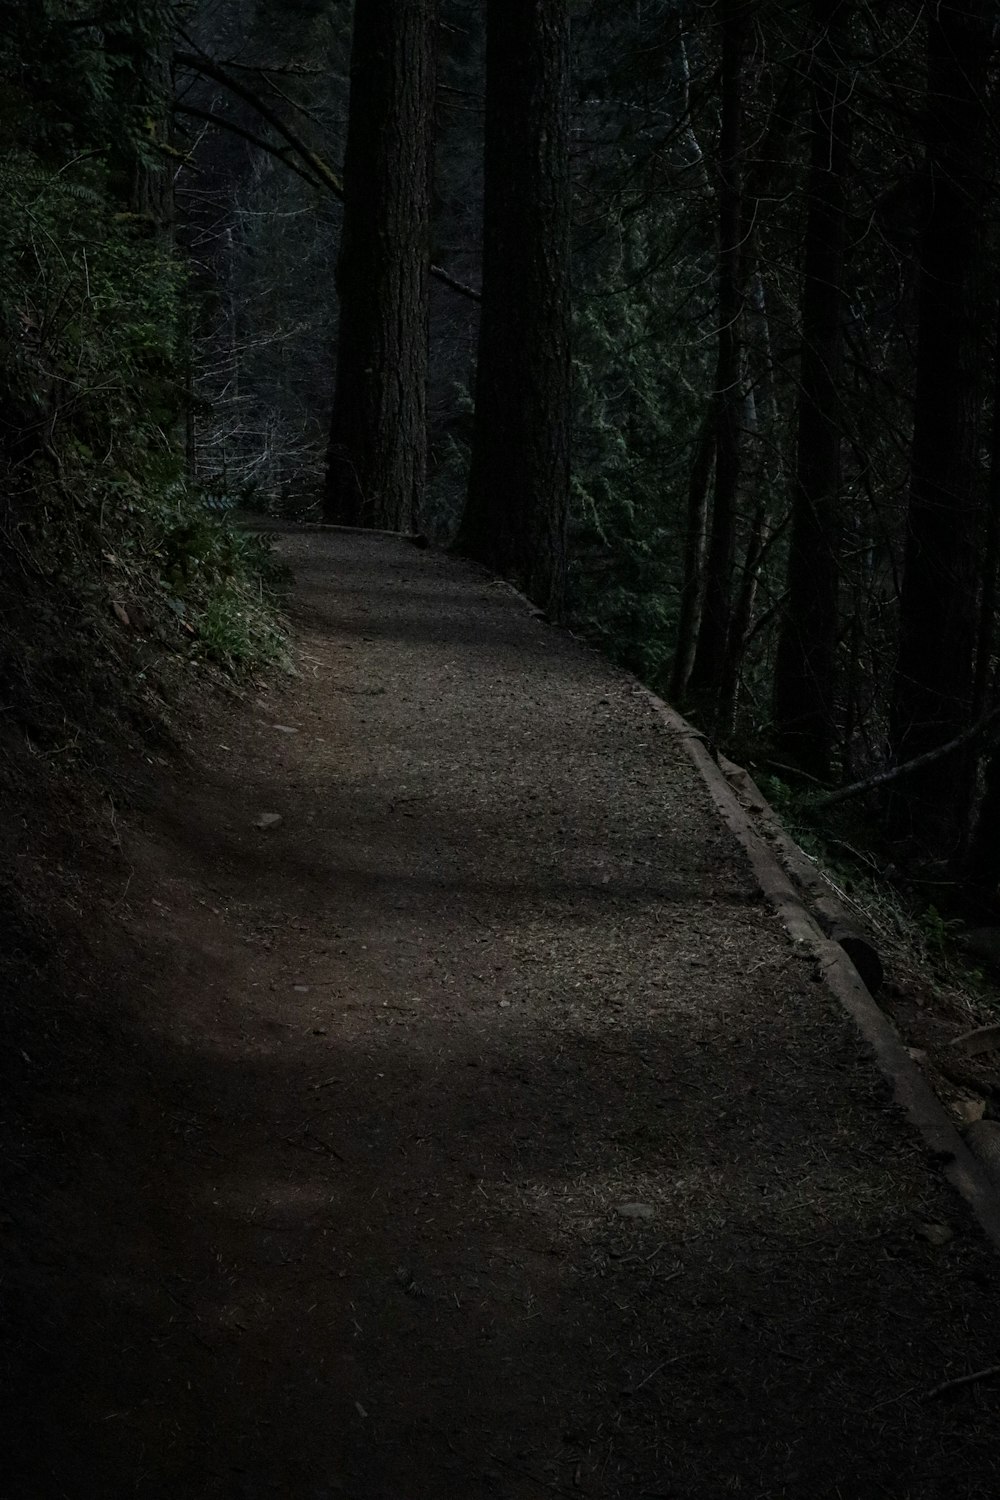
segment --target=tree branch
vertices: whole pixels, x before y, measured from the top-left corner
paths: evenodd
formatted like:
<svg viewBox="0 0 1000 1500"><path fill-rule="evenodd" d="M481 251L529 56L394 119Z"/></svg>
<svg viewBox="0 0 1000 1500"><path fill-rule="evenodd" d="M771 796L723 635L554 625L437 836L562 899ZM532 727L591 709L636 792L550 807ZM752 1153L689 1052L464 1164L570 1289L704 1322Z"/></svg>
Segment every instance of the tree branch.
<svg viewBox="0 0 1000 1500"><path fill-rule="evenodd" d="M342 182L326 163L253 91L231 76L209 58L186 52L179 52L174 55L175 63L216 82L246 103L282 137L320 183L343 202L344 193ZM451 276L440 267L433 265L429 268L431 276L457 293L476 302L481 302L481 293ZM293 169L304 175L287 157L271 148L271 152ZM268 149L264 143L254 138L250 133L237 128L236 132ZM214 122L232 130L229 122L216 118ZM188 112L193 107L183 106Z"/></svg>
<svg viewBox="0 0 1000 1500"><path fill-rule="evenodd" d="M869 777L814 798L811 804L813 809L825 808L894 782L961 749L975 739L1000 718L1000 704L997 704L968 729L944 744L921 754L908 761L875 774Z"/></svg>
<svg viewBox="0 0 1000 1500"><path fill-rule="evenodd" d="M290 148L280 150L259 136L230 120L209 110L204 110L197 107L175 102L172 107L175 114L180 114L204 121L238 136L260 149L274 156L314 188L322 188L326 185L309 174L293 160L288 155Z"/></svg>
<svg viewBox="0 0 1000 1500"><path fill-rule="evenodd" d="M431 263L429 270L432 277L455 292L478 303L482 300L481 293L471 286L462 282L451 275L441 267Z"/></svg>
<svg viewBox="0 0 1000 1500"><path fill-rule="evenodd" d="M304 65L292 64L271 65L264 63L246 64L230 58L225 60L222 65L227 69L235 69L242 72L254 73L265 77L269 75L297 77L315 77L324 75L324 70L319 67L308 67ZM343 75L332 75L339 78Z"/></svg>
<svg viewBox="0 0 1000 1500"><path fill-rule="evenodd" d="M179 66L187 68L220 84L255 110L267 124L271 125L314 173L339 199L343 200L343 185L336 175L259 96L239 81L233 78L210 59L187 53L177 53L174 60Z"/></svg>

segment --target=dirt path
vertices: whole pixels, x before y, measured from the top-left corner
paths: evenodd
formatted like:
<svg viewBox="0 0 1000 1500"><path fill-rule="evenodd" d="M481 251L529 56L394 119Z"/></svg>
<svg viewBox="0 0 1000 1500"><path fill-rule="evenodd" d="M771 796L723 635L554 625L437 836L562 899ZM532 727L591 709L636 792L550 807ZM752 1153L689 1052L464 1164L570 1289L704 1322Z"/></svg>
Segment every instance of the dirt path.
<svg viewBox="0 0 1000 1500"><path fill-rule="evenodd" d="M663 1497L994 1497L1000 1487L996 1382L925 1401L935 1384L998 1359L997 1260L895 1110L853 1030L782 933L692 770L626 677L529 615L508 591L449 561L381 538L295 536L281 544L295 570L298 678L208 725L195 769L154 794L123 836L129 872L116 915L130 934L120 960L132 1003L95 1062L47 1101L65 1170L13 1217L5 1296L18 1351L6 1363L13 1420L2 1500L92 1497L437 1500Z"/></svg>

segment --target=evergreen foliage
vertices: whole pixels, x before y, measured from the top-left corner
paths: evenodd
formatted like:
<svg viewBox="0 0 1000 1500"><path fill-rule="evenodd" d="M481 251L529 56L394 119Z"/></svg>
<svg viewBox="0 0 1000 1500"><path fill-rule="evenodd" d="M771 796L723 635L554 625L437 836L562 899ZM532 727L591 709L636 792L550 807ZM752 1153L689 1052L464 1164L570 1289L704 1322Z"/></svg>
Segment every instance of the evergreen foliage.
<svg viewBox="0 0 1000 1500"><path fill-rule="evenodd" d="M713 739L838 784L862 780L936 744L934 694L961 679L961 705L947 715L949 737L973 717L986 727L968 743L948 836L935 834L905 787L872 795L878 817L907 804L904 856L960 865L994 746L998 561L996 400L997 40L988 5L878 8L853 0L712 0L581 1L573 5L569 156L572 191L572 493L568 537L568 602L575 624L695 717ZM351 8L285 0L269 7L191 0L182 14L167 0L7 0L0 30L0 429L8 538L34 560L65 549L143 558L177 634L236 663L247 657L210 590L244 574L198 497L198 486L224 505L251 494L276 509L316 517L332 397L338 314L333 278L343 218L333 181L347 140ZM474 416L478 305L453 289L481 286L484 199L485 9L477 0L441 0L431 261L449 274L432 285L428 428L431 482L422 524L442 544L458 532L470 464L501 402ZM939 338L962 325L963 443L961 579L948 567L915 601L914 454L929 452L934 375L925 358L936 285L961 287L960 318L940 318ZM913 621L962 616L961 646L936 652L936 681L908 691L930 660L925 641L898 671L900 641L923 641ZM823 620L774 695L779 640L799 644L818 575L825 577ZM935 40L978 27L974 69L954 74ZM975 207L963 236L932 233L942 192ZM833 106L843 124L837 184L828 177L822 130ZM826 244L839 289L823 298L822 229L842 194L843 222ZM808 756L794 733L809 687L816 735ZM961 90L976 146L964 155L952 127ZM827 448L819 470L804 434L809 413ZM185 54L173 80L176 122L168 127L174 30ZM509 305L493 332L505 338L526 309ZM525 578L535 547L512 537ZM205 561L161 562L187 544ZM920 734L906 721L922 701Z"/></svg>
<svg viewBox="0 0 1000 1500"><path fill-rule="evenodd" d="M189 481L185 466L192 304L189 272L156 208L170 197L164 186L176 159L163 136L166 105L158 62L169 42L170 6L126 0L90 7L48 0L35 7L16 6L0 46L0 453L5 612L8 619L8 697L36 699L47 691L31 668L45 647L29 639L38 616L17 597L39 585L56 585L55 614L45 613L44 629L72 628L80 661L78 714L88 714L86 680L99 669L129 674L167 645L182 658L202 655L236 671L280 655L280 636L270 595L261 594L262 556L234 535L221 515ZM119 696L127 703L138 684L122 679Z"/></svg>
<svg viewBox="0 0 1000 1500"><path fill-rule="evenodd" d="M639 220L621 225L613 261L592 271L591 292L576 310L575 355L574 511L571 532L571 606L609 652L657 689L666 690L679 607L682 506L698 417L696 398L684 376L698 352L686 350L683 332L674 336L671 354L665 357L664 309L678 296L676 263L654 276L642 274L651 259L651 226Z"/></svg>

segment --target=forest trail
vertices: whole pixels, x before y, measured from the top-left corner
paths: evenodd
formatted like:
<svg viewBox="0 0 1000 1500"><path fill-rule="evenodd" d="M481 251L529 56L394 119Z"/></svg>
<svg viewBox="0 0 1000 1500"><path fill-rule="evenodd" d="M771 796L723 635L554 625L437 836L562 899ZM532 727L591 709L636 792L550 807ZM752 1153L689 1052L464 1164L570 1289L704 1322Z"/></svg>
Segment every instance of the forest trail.
<svg viewBox="0 0 1000 1500"><path fill-rule="evenodd" d="M693 768L629 678L530 614L506 587L441 556L371 535L288 535L279 547L295 571L296 677L209 722L191 767L154 793L122 838L131 873L118 914L130 932L133 1014L98 1069L61 1098L68 1169L48 1196L44 1250L15 1268L10 1286L24 1346L14 1387L17 1456L0 1488L3 1500L140 1496L150 1500L487 1500L763 1497L987 1497L998 1493L995 1383L925 1401L938 1382L995 1363L1000 1331L995 1255L895 1109L856 1032L786 938ZM953 1232L946 1245L925 1238L928 1224Z"/></svg>

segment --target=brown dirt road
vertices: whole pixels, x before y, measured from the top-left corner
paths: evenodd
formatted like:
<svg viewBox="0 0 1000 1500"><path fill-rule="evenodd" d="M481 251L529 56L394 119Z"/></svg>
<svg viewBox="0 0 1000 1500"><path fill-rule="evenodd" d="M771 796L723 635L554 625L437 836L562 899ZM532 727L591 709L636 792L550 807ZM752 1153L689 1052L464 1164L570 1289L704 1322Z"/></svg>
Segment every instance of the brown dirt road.
<svg viewBox="0 0 1000 1500"><path fill-rule="evenodd" d="M119 942L104 1013L88 1011L91 1041L46 1093L36 1168L0 1217L6 1338L0 1499L288 1500L625 1500L808 1497L975 1500L1000 1493L997 1382L925 1400L938 1382L996 1362L1000 1339L996 1257L890 1101L888 1088L809 963L793 951L695 773L631 681L473 570L381 537L289 535L280 545L295 571L296 675L245 706L210 714L186 768L156 774L121 832L124 878L105 918Z"/></svg>

